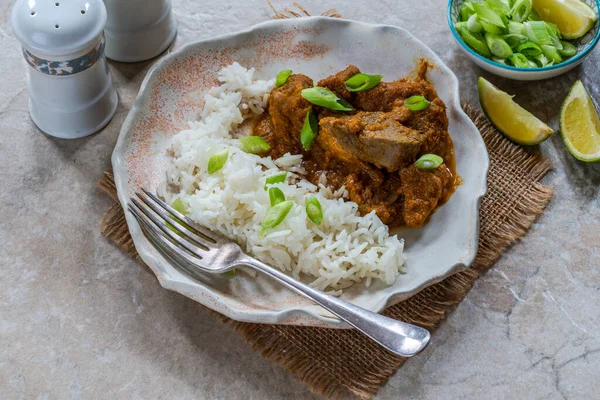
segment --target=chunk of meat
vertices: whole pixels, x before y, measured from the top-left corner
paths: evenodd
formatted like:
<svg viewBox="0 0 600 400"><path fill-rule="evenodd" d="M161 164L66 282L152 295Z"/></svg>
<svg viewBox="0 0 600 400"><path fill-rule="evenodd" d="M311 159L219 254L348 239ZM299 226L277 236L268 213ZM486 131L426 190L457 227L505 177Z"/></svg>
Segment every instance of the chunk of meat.
<svg viewBox="0 0 600 400"><path fill-rule="evenodd" d="M313 86L313 81L309 77L299 74L293 74L288 79L286 83L272 91L269 99L268 112L272 126L272 132L269 134L262 135L272 147L271 156L277 158L288 152L295 154L301 154L303 150L300 139L300 134L307 112L312 108L311 104L300 95L302 90ZM269 126L262 126L263 129L268 130Z"/></svg>
<svg viewBox="0 0 600 400"><path fill-rule="evenodd" d="M346 80L347 80L353 76L360 73L360 71L357 67L353 65L349 65L348 67L341 71L337 73L319 81L317 85L328 89L347 101L352 102L353 93L347 90L344 84Z"/></svg>
<svg viewBox="0 0 600 400"><path fill-rule="evenodd" d="M358 114L321 118L319 136L323 136L328 140L335 138L337 145L343 147L343 151L363 161L374 164L379 168L384 168L390 171L395 171L414 162L424 139L418 132L402 125L385 113L379 112L359 112Z"/></svg>
<svg viewBox="0 0 600 400"><path fill-rule="evenodd" d="M444 193L452 178L451 172L447 169L444 163L441 166L433 170L422 170L415 167L414 165L400 171L400 175L401 185L399 189L400 194L404 196L403 213L404 221L407 226L417 228L422 226L435 209L440 201L444 198Z"/></svg>
<svg viewBox="0 0 600 400"><path fill-rule="evenodd" d="M395 107L402 105L404 100L415 95L422 95L431 101L437 96L434 87L426 81L416 80L408 78L403 78L390 82L381 82L376 86L369 90L361 92L356 92L352 103L357 109L365 111L390 111Z"/></svg>
<svg viewBox="0 0 600 400"><path fill-rule="evenodd" d="M336 134L335 130L331 130L323 127L323 122L328 119L322 119L320 122L320 128L316 140L317 148L310 150L315 152L315 155L319 155L318 160L321 165L321 169L325 170L331 168L331 165L342 165L344 168L336 168L346 171L343 176L347 176L352 173L361 172L361 175L367 175L373 183L374 186L379 186L383 180L383 173L374 166L369 164L362 160L348 147L343 135Z"/></svg>

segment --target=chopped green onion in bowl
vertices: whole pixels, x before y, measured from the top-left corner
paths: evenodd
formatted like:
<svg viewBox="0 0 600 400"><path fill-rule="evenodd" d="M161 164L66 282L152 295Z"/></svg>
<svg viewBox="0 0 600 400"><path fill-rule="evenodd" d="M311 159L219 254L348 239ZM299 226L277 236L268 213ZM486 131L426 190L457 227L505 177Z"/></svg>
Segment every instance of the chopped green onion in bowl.
<svg viewBox="0 0 600 400"><path fill-rule="evenodd" d="M416 95L418 96L412 96L408 98L404 101L404 105L405 105L412 111L420 111L425 109L429 107L430 103L424 96Z"/></svg>
<svg viewBox="0 0 600 400"><path fill-rule="evenodd" d="M561 63L567 59L577 55L578 49L574 43L564 40L557 25L551 22L542 20L533 7L533 0L466 0L459 5L458 14L451 14L457 19L453 24L457 34L468 48L495 63L524 69L541 68Z"/></svg>
<svg viewBox="0 0 600 400"><path fill-rule="evenodd" d="M256 136L244 136L239 139L242 145L242 151L253 154L261 154L270 151L270 146L262 137Z"/></svg>
<svg viewBox="0 0 600 400"><path fill-rule="evenodd" d="M290 76L292 75L293 71L291 70L282 70L277 74L276 78L275 87L279 87L285 84Z"/></svg>
<svg viewBox="0 0 600 400"><path fill-rule="evenodd" d="M301 93L302 97L311 103L320 106L330 109L334 110L343 111L351 111L355 109L347 102L343 99L339 98L336 94L325 88L316 86L317 87L307 88L302 90Z"/></svg>
<svg viewBox="0 0 600 400"><path fill-rule="evenodd" d="M370 75L362 73L359 73L346 80L344 84L347 90L351 92L357 92L369 90L378 85L382 78L382 75Z"/></svg>
<svg viewBox="0 0 600 400"><path fill-rule="evenodd" d="M443 160L440 156L433 154L425 154L420 157L414 164L416 168L426 170L438 168L443 162Z"/></svg>

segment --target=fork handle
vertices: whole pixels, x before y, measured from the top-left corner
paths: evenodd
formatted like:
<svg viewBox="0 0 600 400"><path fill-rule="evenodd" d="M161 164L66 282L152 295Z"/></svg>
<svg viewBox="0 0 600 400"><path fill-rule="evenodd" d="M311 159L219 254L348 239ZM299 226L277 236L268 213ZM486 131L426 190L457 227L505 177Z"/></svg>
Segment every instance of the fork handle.
<svg viewBox="0 0 600 400"><path fill-rule="evenodd" d="M238 262L263 273L273 278L294 291L310 299L360 331L385 348L398 355L408 357L415 355L424 349L430 340L430 334L426 329L410 324L392 319L357 306L348 302L324 293L298 281L278 270L250 257L245 257Z"/></svg>

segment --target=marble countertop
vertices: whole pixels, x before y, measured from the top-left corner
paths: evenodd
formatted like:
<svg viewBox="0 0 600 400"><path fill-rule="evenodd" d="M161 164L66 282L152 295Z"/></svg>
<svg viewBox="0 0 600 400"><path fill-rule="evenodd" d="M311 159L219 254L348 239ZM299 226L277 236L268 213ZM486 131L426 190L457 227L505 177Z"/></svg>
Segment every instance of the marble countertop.
<svg viewBox="0 0 600 400"><path fill-rule="evenodd" d="M189 399L315 399L295 378L251 351L241 338L187 298L162 289L153 275L104 239L97 228L101 216L110 203L94 185L106 169L122 123L133 102L141 82L152 61L132 65L110 63L120 99L116 116L101 133L75 141L56 140L38 132L28 116L24 63L18 41L13 37L8 21L13 0L0 0L0 70L4 72L0 85L0 156L2 160L0 202L0 390L3 399L132 399L166 398ZM555 187L555 195L546 213L536 223L529 234L501 258L495 267L478 280L466 298L433 335L431 344L421 355L408 361L378 394L377 399L421 398L474 399L510 398L577 399L597 397L600 358L600 165L586 165L569 156L558 133L539 147L555 167L543 182ZM579 67L561 77L540 82L515 82L491 76L469 62L454 42L446 23L446 2L396 1L351 2L306 0L301 3L315 15L335 6L347 18L402 26L413 33L435 51L460 78L463 100L477 105L476 79L480 74L508 92L516 94L518 101L556 129L560 104L574 81L581 78L595 99L600 100L600 47ZM272 12L264 0L213 2L172 0L180 31L175 46L244 28L270 18ZM281 10L292 1L272 1Z"/></svg>

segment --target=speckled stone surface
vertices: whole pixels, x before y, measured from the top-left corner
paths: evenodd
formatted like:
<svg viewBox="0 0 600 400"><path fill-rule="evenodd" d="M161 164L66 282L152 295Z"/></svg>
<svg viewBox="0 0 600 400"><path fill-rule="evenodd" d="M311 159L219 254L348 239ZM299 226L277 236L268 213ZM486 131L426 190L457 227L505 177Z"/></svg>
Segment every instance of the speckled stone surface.
<svg viewBox="0 0 600 400"><path fill-rule="evenodd" d="M153 61L130 65L110 63L121 101L115 117L103 132L78 141L57 140L41 134L29 119L23 60L18 43L11 33L8 21L12 0L0 0L0 160L0 399L254 399L315 399L295 378L253 352L233 331L223 326L189 299L162 289L152 274L106 241L98 231L98 221L110 203L94 186L104 170L110 167L110 156L120 129L145 74ZM550 207L523 241L507 252L494 268L478 280L466 298L434 334L431 345L421 355L408 361L379 393L377 399L421 398L426 399L499 399L503 398L562 399L598 398L600 360L600 165L581 164L567 153L558 134L540 146L540 151L552 160L555 168L543 182L556 188ZM518 83L491 76L471 64L462 54L449 33L445 18L446 2L398 1L350 2L305 0L301 3L315 14L334 6L348 18L397 25L408 29L433 49L460 77L463 99L477 105L476 78L481 74L503 89L516 94L519 102L556 128L560 105L573 81L581 78L594 98L600 101L600 47L581 66L561 77L541 82ZM174 0L174 10L180 26L175 46L237 30L268 19L273 14L264 0L213 2ZM272 1L280 10L292 2Z"/></svg>

